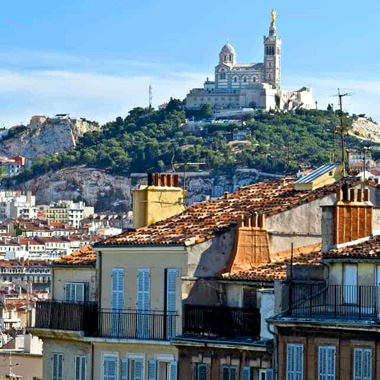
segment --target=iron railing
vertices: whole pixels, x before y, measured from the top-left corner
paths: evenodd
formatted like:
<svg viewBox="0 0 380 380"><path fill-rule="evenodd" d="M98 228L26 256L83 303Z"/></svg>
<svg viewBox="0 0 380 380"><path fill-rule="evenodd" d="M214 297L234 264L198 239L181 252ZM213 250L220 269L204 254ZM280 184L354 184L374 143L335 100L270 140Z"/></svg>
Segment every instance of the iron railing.
<svg viewBox="0 0 380 380"><path fill-rule="evenodd" d="M97 334L99 337L132 339L153 340L168 340L172 338L176 335L177 321L178 315L174 312L155 311L127 310L101 310L98 315L98 327Z"/></svg>
<svg viewBox="0 0 380 380"><path fill-rule="evenodd" d="M85 304L50 301L45 302L37 302L35 321L30 327L38 328L64 330L71 331L82 331L85 336L125 339L164 340L168 340L176 335L178 314L174 312L155 311L127 310L108 310L106 309L98 310L96 303L83 303Z"/></svg>
<svg viewBox="0 0 380 380"><path fill-rule="evenodd" d="M75 303L52 301L42 301L36 303L35 325L30 327L75 331L93 331L96 327L97 323L96 319L97 313L97 303Z"/></svg>
<svg viewBox="0 0 380 380"><path fill-rule="evenodd" d="M289 314L293 316L306 317L346 318L373 319L378 317L380 287L376 286L361 286L339 285L313 284L307 284L291 283L289 286Z"/></svg>
<svg viewBox="0 0 380 380"><path fill-rule="evenodd" d="M260 335L260 313L259 309L253 308L239 308L219 306L184 305L184 325L183 327L184 333L208 335L213 335L230 337L240 335L250 336L257 339Z"/></svg>

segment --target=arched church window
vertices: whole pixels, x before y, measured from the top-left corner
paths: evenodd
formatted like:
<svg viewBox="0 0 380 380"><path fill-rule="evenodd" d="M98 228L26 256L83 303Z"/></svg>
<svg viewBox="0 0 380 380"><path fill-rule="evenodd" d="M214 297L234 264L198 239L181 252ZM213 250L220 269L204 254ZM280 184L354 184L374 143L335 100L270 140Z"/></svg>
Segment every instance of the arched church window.
<svg viewBox="0 0 380 380"><path fill-rule="evenodd" d="M220 73L220 78L221 80L225 80L226 78L226 74L223 72Z"/></svg>
<svg viewBox="0 0 380 380"><path fill-rule="evenodd" d="M257 79L254 75L253 80L253 82L257 82Z"/></svg>
<svg viewBox="0 0 380 380"><path fill-rule="evenodd" d="M227 56L224 55L223 58L223 62L226 62L227 60Z"/></svg>
<svg viewBox="0 0 380 380"><path fill-rule="evenodd" d="M237 83L237 77L234 77L234 83Z"/></svg>
<svg viewBox="0 0 380 380"><path fill-rule="evenodd" d="M229 55L229 61L232 62L232 55Z"/></svg>
<svg viewBox="0 0 380 380"><path fill-rule="evenodd" d="M247 82L247 78L245 76L243 79L244 84L245 83Z"/></svg>

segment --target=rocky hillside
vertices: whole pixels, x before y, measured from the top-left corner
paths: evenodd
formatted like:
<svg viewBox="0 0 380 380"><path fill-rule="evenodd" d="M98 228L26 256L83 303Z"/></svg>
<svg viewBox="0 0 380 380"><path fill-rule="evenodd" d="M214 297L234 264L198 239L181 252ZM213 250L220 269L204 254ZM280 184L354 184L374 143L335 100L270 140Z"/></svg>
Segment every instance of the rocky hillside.
<svg viewBox="0 0 380 380"><path fill-rule="evenodd" d="M349 132L351 135L355 136L360 139L369 140L373 142L380 143L380 125L367 118L363 117L359 117L353 121L352 128Z"/></svg>
<svg viewBox="0 0 380 380"><path fill-rule="evenodd" d="M64 152L71 148L76 146L79 140L86 132L99 130L99 125L89 122L83 119L57 118L44 118L38 123L34 122L32 117L32 122L25 127L13 127L7 133L3 135L0 141L0 155L7 156L21 155L28 158L32 158L40 154L51 155L58 153Z"/></svg>
<svg viewBox="0 0 380 380"><path fill-rule="evenodd" d="M36 193L37 204L45 204L63 199L78 200L84 200L87 205L95 207L96 211L113 211L117 212L132 210L132 190L142 183L146 183L147 175L142 173L133 173L128 176L117 176L108 174L103 170L81 166L62 169L56 172L43 175L19 185L18 188L24 190L31 190ZM231 192L242 186L248 185L256 182L261 179L269 176L252 169L238 169L235 173L221 175L213 174L209 171L193 173L187 173L186 187L187 191L186 203L189 205L193 203L203 201L209 198L223 195L225 191Z"/></svg>

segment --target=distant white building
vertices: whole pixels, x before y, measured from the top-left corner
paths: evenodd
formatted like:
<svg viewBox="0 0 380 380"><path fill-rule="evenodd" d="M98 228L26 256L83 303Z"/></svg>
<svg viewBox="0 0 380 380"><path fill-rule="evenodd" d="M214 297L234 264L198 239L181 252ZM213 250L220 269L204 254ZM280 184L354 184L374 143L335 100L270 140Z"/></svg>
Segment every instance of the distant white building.
<svg viewBox="0 0 380 380"><path fill-rule="evenodd" d="M19 191L0 191L0 220L4 220L8 218L15 218L32 219L36 217L37 210L35 202L35 196L31 192L23 193Z"/></svg>
<svg viewBox="0 0 380 380"><path fill-rule="evenodd" d="M285 91L281 89L281 48L282 40L277 36L276 21L276 12L272 10L272 17L268 36L264 36L264 63L237 63L235 50L229 42L223 46L219 55L219 62L215 69L215 78L213 82L207 78L203 88L192 89L186 98L186 109L199 109L205 104L210 104L214 109L223 108L236 108L249 107L266 110L275 109L295 109L299 108L314 109L315 105L311 88L304 87L297 91Z"/></svg>

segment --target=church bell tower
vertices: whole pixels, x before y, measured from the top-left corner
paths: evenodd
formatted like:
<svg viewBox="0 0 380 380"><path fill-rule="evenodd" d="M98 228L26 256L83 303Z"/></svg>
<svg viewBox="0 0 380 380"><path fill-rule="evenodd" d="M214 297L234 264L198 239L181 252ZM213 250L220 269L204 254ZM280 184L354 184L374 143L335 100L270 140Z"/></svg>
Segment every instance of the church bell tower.
<svg viewBox="0 0 380 380"><path fill-rule="evenodd" d="M264 37L264 82L269 84L276 89L280 89L281 69L281 38L277 37L276 32L276 11L272 9L271 16L271 22L269 30L269 35Z"/></svg>

